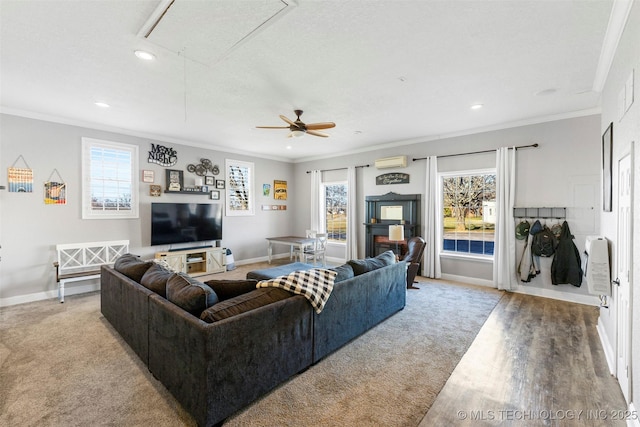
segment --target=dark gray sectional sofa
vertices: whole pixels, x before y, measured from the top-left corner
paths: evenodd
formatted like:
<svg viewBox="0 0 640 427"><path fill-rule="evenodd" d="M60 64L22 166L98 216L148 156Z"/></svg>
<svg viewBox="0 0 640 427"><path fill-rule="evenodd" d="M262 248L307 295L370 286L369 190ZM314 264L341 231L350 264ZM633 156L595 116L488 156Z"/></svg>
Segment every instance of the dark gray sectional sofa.
<svg viewBox="0 0 640 427"><path fill-rule="evenodd" d="M355 260L336 268L338 275L332 292L322 312L318 314L304 297L276 288L254 289L256 281L209 281L202 283L161 270L153 263L129 258L123 268L117 261L114 267L103 266L101 277L101 310L104 316L146 365L150 371L174 396L201 426L220 425L226 418L403 308L406 300L406 264L391 261L391 255L384 254L379 257L365 260ZM181 280L182 290L202 301L217 302L204 310L200 318L181 307L183 301L171 301L176 295L169 287ZM162 280L167 281L167 292L162 287ZM210 289L204 298L201 290L206 288ZM149 284L151 275L156 284Z"/></svg>

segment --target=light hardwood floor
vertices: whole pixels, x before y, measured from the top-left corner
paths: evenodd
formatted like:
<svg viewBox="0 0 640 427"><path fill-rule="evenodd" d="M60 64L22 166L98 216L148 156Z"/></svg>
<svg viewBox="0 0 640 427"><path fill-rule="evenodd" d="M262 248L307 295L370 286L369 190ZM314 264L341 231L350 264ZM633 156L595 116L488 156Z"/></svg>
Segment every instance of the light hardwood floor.
<svg viewBox="0 0 640 427"><path fill-rule="evenodd" d="M505 293L419 426L441 426L626 426L624 421L616 420L627 407L616 379L610 375L596 329L598 311L596 307L513 293Z"/></svg>

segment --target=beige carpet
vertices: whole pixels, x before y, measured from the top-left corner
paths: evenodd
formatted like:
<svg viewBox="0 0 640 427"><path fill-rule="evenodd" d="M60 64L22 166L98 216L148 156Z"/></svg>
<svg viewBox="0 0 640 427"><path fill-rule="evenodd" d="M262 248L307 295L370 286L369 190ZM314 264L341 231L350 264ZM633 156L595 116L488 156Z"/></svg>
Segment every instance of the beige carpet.
<svg viewBox="0 0 640 427"><path fill-rule="evenodd" d="M228 420L225 426L345 426L417 426L501 296L500 292L484 288L438 282L420 283L420 290L410 290L407 295L407 307L397 314L278 388ZM68 296L64 305L51 300L4 308L0 312L0 426L85 426L89 425L146 426L191 426L195 423L114 331L100 313L99 292L77 296ZM245 268L224 275L243 277Z"/></svg>

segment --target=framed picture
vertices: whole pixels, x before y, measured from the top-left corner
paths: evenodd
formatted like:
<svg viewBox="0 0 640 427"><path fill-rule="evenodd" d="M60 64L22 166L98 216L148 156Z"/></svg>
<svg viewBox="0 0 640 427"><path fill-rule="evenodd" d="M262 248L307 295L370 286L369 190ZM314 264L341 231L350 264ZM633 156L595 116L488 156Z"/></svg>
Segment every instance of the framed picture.
<svg viewBox="0 0 640 427"><path fill-rule="evenodd" d="M154 181L154 171L150 170L143 170L142 173L142 181L145 183L153 183Z"/></svg>
<svg viewBox="0 0 640 427"><path fill-rule="evenodd" d="M216 189L225 189L225 181L223 180L216 180Z"/></svg>
<svg viewBox="0 0 640 427"><path fill-rule="evenodd" d="M228 187L225 192L226 202L226 216L244 216L255 215L254 206L256 194L254 192L254 163L228 159L227 158L225 168Z"/></svg>
<svg viewBox="0 0 640 427"><path fill-rule="evenodd" d="M208 186L204 185L206 186L201 186L200 189L200 191L205 193L209 191Z"/></svg>
<svg viewBox="0 0 640 427"><path fill-rule="evenodd" d="M160 185L150 185L150 196L155 197L159 197L161 196L161 192L162 190Z"/></svg>
<svg viewBox="0 0 640 427"><path fill-rule="evenodd" d="M184 189L184 185L183 170L174 170L166 169L166 183L168 191L181 191Z"/></svg>
<svg viewBox="0 0 640 427"><path fill-rule="evenodd" d="M205 185L210 186L214 186L215 184L215 178L212 176L205 176Z"/></svg>
<svg viewBox="0 0 640 427"><path fill-rule="evenodd" d="M274 181L274 199L277 200L287 200L287 181L275 180Z"/></svg>
<svg viewBox="0 0 640 427"><path fill-rule="evenodd" d="M603 201L603 210L606 212L612 212L612 162L613 128L613 123L610 123L602 137L602 164L603 170L602 179L603 189L602 187Z"/></svg>
<svg viewBox="0 0 640 427"><path fill-rule="evenodd" d="M212 190L210 193L210 199L215 200L220 200L220 191L216 190Z"/></svg>

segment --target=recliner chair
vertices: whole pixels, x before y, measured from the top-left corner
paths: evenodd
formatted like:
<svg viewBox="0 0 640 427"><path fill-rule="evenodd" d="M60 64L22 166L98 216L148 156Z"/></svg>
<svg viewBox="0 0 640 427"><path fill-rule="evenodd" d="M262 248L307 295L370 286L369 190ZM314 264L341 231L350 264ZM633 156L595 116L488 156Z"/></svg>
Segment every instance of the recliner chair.
<svg viewBox="0 0 640 427"><path fill-rule="evenodd" d="M420 289L413 286L414 281L419 269L420 264L422 261L423 254L426 246L426 242L421 236L414 236L407 243L408 251L402 260L407 262L407 288L410 289Z"/></svg>

